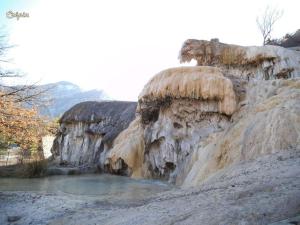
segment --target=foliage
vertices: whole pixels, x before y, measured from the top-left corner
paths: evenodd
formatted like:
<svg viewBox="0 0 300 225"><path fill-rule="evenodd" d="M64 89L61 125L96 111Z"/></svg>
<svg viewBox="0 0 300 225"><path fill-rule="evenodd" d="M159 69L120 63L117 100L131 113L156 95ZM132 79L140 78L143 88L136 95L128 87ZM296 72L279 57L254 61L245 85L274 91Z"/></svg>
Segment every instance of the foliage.
<svg viewBox="0 0 300 225"><path fill-rule="evenodd" d="M23 177L40 177L45 175L47 170L47 160L35 160L25 165L25 169L24 172Z"/></svg>
<svg viewBox="0 0 300 225"><path fill-rule="evenodd" d="M12 86L6 86L3 81L6 79L16 79L22 76L19 73L13 70L8 70L6 64L11 63L6 58L6 52L14 46L7 44L7 36L3 34L3 30L0 30L0 148L7 148L11 144L17 144L24 150L28 150L32 152L38 151L41 146L41 139L43 135L55 132L57 125L39 116L36 105L37 106L42 94L49 90L41 90L34 84L30 85Z"/></svg>
<svg viewBox="0 0 300 225"><path fill-rule="evenodd" d="M48 163L47 160L43 160L35 159L28 162L24 164L19 164L11 165L0 167L0 177L17 177L24 178L41 177L47 175L47 167Z"/></svg>
<svg viewBox="0 0 300 225"><path fill-rule="evenodd" d="M3 143L7 143L9 144L14 143L19 145L22 149L26 149L37 150L40 141L42 136L46 134L47 130L47 126L43 120L38 114L37 110L33 108L29 109L22 106L21 103L15 102L13 97L9 96L0 97L0 136ZM0 96L2 94L0 91Z"/></svg>
<svg viewBox="0 0 300 225"><path fill-rule="evenodd" d="M285 47L293 47L300 46L300 29L293 33L289 33L285 34L282 38L274 39L272 39L268 40L266 44L271 45L275 45Z"/></svg>

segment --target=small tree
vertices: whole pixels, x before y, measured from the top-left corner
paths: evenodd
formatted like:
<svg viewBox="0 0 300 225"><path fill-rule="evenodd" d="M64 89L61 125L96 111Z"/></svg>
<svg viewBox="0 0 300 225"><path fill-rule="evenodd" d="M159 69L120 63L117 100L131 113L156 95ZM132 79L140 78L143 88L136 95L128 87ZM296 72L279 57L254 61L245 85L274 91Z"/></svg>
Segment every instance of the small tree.
<svg viewBox="0 0 300 225"><path fill-rule="evenodd" d="M41 138L46 132L46 124L42 118L38 114L37 110L33 108L29 109L22 107L21 103L16 103L14 98L10 96L0 97L0 134L1 140L7 143L14 143L19 145L23 149L29 149L36 150L38 146L39 142Z"/></svg>
<svg viewBox="0 0 300 225"><path fill-rule="evenodd" d="M18 144L23 150L29 150L36 151L39 147L42 136L54 130L53 125L48 125L49 121L47 119L40 116L36 107L40 100L41 95L49 91L38 88L38 86L34 84L30 85L8 86L2 81L5 79L14 79L22 76L17 72L13 70L9 70L3 65L11 62L6 59L6 53L12 46L7 44L7 36L1 33L1 28L0 30L0 145Z"/></svg>
<svg viewBox="0 0 300 225"><path fill-rule="evenodd" d="M269 39L270 40L271 38L271 32L273 31L274 25L282 16L283 15L283 11L275 8L270 8L272 7L268 6L262 15L257 17L256 20L257 25L263 37L263 45L266 45Z"/></svg>

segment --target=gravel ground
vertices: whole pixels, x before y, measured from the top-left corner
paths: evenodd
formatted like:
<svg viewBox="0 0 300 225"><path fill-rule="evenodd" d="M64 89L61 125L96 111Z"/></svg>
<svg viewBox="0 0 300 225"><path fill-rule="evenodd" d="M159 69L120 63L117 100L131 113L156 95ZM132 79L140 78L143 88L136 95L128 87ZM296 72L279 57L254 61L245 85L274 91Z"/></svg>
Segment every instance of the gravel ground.
<svg viewBox="0 0 300 225"><path fill-rule="evenodd" d="M199 187L173 190L135 200L127 200L110 197L101 199L88 196L79 196L62 193L20 192L0 192L0 224L35 224L79 224L131 225L135 224L140 225L144 224L169 225L178 224L187 225L191 224L212 225L235 225L272 224L276 225L293 224L300 224L300 151L295 151L265 156L256 160L240 163L220 171L211 177Z"/></svg>

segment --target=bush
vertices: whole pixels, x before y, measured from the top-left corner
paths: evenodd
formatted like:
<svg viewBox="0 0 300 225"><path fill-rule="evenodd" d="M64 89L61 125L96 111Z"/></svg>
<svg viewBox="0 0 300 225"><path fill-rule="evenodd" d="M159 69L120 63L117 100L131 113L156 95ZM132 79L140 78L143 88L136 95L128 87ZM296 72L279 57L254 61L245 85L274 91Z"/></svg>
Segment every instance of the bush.
<svg viewBox="0 0 300 225"><path fill-rule="evenodd" d="M34 161L29 163L25 165L24 176L24 177L28 177L30 178L34 177L38 177L45 176L46 175L47 167L47 160L34 160Z"/></svg>

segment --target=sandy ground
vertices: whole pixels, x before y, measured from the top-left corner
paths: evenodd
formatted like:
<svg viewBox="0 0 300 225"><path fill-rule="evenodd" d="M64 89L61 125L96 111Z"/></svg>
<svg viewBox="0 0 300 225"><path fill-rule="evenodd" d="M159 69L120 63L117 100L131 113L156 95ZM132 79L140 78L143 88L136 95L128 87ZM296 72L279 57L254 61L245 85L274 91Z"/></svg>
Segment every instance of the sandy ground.
<svg viewBox="0 0 300 225"><path fill-rule="evenodd" d="M80 225L85 224L130 225L135 224L140 225L144 224L167 225L179 224L186 225L192 224L211 225L238 225L271 224L277 225L292 224L300 224L300 152L295 151L265 156L253 161L244 162L223 170L216 174L199 187L195 188L173 190L135 200L128 200L112 198L97 199L93 197L70 195L59 193L55 194L31 192L0 192L0 224L76 224ZM9 223L8 220L17 220ZM282 221L289 218L290 220Z"/></svg>

